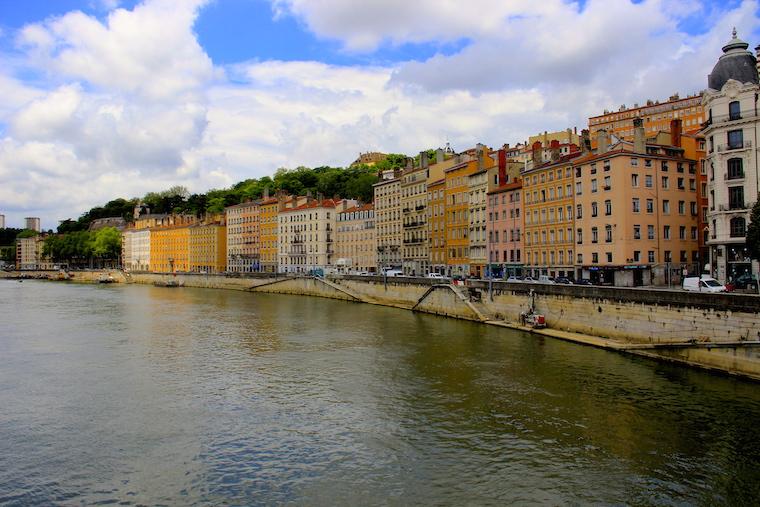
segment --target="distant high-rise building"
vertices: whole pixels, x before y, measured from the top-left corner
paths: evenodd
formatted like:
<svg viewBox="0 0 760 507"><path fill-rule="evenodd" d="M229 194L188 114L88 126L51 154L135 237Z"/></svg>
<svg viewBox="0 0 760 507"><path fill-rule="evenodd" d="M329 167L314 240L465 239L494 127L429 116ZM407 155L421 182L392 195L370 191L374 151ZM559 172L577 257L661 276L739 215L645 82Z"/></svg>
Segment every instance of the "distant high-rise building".
<svg viewBox="0 0 760 507"><path fill-rule="evenodd" d="M36 217L25 217L25 228L31 230L38 231L36 232L41 232L41 223L40 218Z"/></svg>
<svg viewBox="0 0 760 507"><path fill-rule="evenodd" d="M1 214L0 215L0 229L5 228L5 216Z"/></svg>

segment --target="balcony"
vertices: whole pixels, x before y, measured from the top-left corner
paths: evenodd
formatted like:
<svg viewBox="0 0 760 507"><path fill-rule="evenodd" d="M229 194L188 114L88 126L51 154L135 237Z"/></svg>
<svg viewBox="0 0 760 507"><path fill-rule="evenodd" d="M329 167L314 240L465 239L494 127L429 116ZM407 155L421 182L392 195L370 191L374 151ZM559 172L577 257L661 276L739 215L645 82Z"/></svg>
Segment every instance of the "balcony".
<svg viewBox="0 0 760 507"><path fill-rule="evenodd" d="M744 179L745 175L743 171L739 172L731 173L728 172L724 173L724 180L733 180Z"/></svg>
<svg viewBox="0 0 760 507"><path fill-rule="evenodd" d="M419 205L415 207L416 212L417 211L420 211L425 209L425 205Z"/></svg>
<svg viewBox="0 0 760 507"><path fill-rule="evenodd" d="M717 150L718 152L722 152L738 150L747 149L752 148L752 141L745 141L742 143L726 144L718 145Z"/></svg>
<svg viewBox="0 0 760 507"><path fill-rule="evenodd" d="M701 128L704 129L712 125L726 123L739 120L746 119L744 120L752 119L756 117L754 111L744 111L737 114L729 114L717 116L710 118L706 121L701 124Z"/></svg>

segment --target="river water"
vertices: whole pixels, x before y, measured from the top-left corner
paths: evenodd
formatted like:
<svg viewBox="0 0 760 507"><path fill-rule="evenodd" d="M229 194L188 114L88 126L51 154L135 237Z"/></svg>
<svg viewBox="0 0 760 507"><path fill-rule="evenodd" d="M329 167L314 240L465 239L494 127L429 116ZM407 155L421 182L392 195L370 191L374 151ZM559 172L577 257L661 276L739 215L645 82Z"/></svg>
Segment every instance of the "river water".
<svg viewBox="0 0 760 507"><path fill-rule="evenodd" d="M493 327L388 308L317 298L214 290L0 281L0 505L96 504L162 505L409 505L584 504L588 503L677 504L754 503L760 498L760 385L753 383Z"/></svg>

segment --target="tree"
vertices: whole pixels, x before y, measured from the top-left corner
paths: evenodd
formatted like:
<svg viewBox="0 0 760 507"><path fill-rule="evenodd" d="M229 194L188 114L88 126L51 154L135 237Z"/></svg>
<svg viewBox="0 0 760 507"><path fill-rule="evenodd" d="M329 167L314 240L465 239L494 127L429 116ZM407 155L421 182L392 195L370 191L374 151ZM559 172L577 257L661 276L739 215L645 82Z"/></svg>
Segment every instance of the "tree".
<svg viewBox="0 0 760 507"><path fill-rule="evenodd" d="M750 216L750 221L746 233L746 241L749 252L752 259L760 260L760 200L759 198L752 208Z"/></svg>
<svg viewBox="0 0 760 507"><path fill-rule="evenodd" d="M92 252L94 256L104 259L117 259L121 253L121 245L122 237L120 232L115 227L105 227L93 233L92 242Z"/></svg>
<svg viewBox="0 0 760 507"><path fill-rule="evenodd" d="M20 239L34 237L39 235L38 231L27 229L26 229L22 231L16 236L16 239Z"/></svg>

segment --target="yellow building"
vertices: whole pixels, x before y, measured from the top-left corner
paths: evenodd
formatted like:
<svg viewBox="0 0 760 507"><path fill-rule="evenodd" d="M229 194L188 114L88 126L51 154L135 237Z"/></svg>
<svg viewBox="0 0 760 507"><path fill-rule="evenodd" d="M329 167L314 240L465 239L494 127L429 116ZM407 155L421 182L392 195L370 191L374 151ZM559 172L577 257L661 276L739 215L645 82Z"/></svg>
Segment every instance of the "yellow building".
<svg viewBox="0 0 760 507"><path fill-rule="evenodd" d="M273 273L277 271L278 259L278 223L277 219L280 206L280 201L276 198L265 198L259 204L260 257L261 261L261 271Z"/></svg>
<svg viewBox="0 0 760 507"><path fill-rule="evenodd" d="M572 164L574 159L580 155L578 151L562 156L559 151L560 142L554 141L550 144L554 150L550 162L540 162L528 168L523 174L524 243L526 274L537 278L541 275L574 278L574 238L573 205L574 178Z"/></svg>
<svg viewBox="0 0 760 507"><path fill-rule="evenodd" d="M176 226L162 227L151 229L150 248L150 270L154 272L163 273L185 272L189 271L189 225L180 225Z"/></svg>
<svg viewBox="0 0 760 507"><path fill-rule="evenodd" d="M493 161L488 155L488 150L484 145L479 145L474 149L469 150L459 156L459 163L453 166L445 171L445 205L447 232L446 239L447 251L447 270L449 275L467 276L470 274L469 243L469 230L470 226L469 213L470 175L493 165Z"/></svg>
<svg viewBox="0 0 760 507"><path fill-rule="evenodd" d="M227 252L226 227L223 221L217 221L212 223L191 225L188 229L188 271L196 273L223 273L226 269Z"/></svg>

